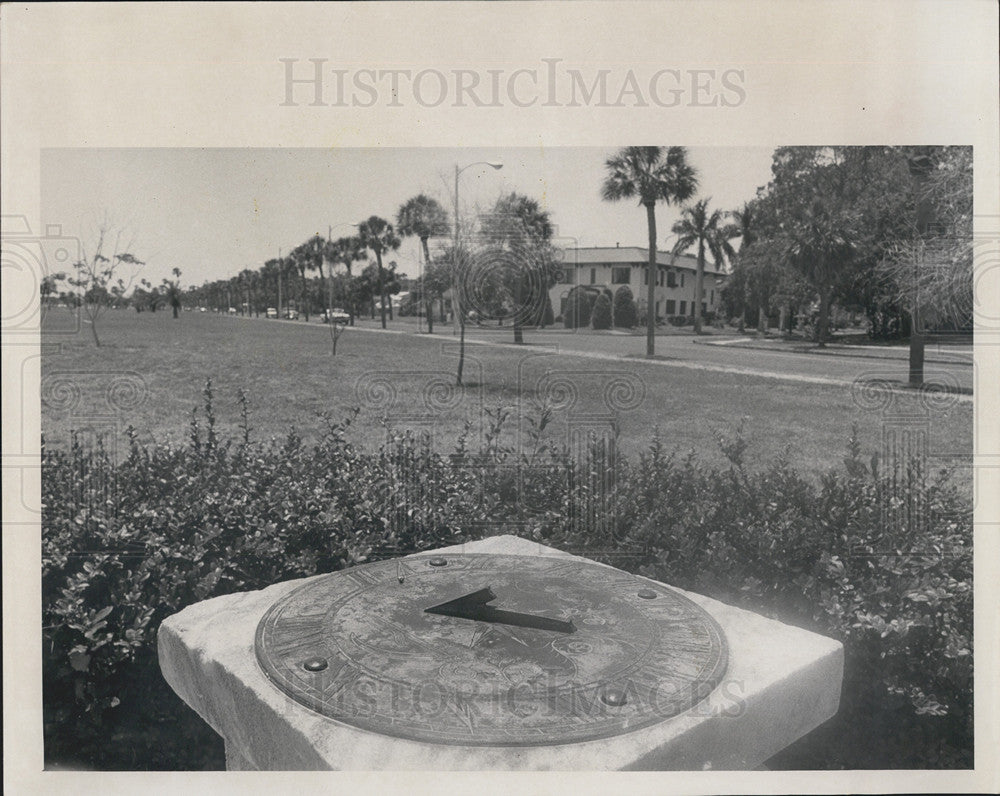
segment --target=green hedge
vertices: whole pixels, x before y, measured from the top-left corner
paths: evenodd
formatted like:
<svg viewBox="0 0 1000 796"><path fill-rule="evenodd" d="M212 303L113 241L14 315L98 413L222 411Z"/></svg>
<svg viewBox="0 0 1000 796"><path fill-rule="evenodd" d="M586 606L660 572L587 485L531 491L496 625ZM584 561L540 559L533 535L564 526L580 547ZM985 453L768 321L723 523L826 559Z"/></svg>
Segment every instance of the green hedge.
<svg viewBox="0 0 1000 796"><path fill-rule="evenodd" d="M615 291L613 302L613 317L614 327L628 329L634 328L637 324L638 314L637 306L630 288L626 285L622 285Z"/></svg>
<svg viewBox="0 0 1000 796"><path fill-rule="evenodd" d="M593 307L591 321L592 325L595 330L604 330L612 328L612 303L610 298L606 294L601 293L596 300Z"/></svg>
<svg viewBox="0 0 1000 796"><path fill-rule="evenodd" d="M169 691L156 666L156 628L165 617L198 600L497 533L517 533L838 638L847 648L844 693L839 717L771 762L782 767L965 767L972 763L972 509L944 475L931 479L917 470L881 472L876 461L864 462L854 440L846 458L817 483L802 478L782 459L753 472L746 466L743 433L719 441L730 465L711 469L695 456L668 453L655 437L646 453L633 463L596 441L587 455L573 459L541 440L549 416L533 418L534 439L526 455L501 443L504 412L494 414L481 449L471 450L463 439L449 455L436 452L414 435L399 434L374 451L359 450L345 440L346 424L329 423L320 442L307 446L293 433L283 440L253 443L245 413L243 438L223 441L216 436L210 385L203 414L182 447L140 446L135 433L119 462L102 449L43 450L43 659L46 760L105 768L200 768L222 765L219 740Z"/></svg>

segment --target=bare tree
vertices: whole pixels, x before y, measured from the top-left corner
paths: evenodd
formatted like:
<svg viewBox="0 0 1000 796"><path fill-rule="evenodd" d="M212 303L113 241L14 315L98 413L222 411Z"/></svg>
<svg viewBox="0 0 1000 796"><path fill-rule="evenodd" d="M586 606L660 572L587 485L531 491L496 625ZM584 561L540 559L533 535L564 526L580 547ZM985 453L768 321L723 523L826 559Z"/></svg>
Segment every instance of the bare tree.
<svg viewBox="0 0 1000 796"><path fill-rule="evenodd" d="M101 346L97 328L98 320L113 303L120 300L128 290L144 263L126 249L131 247L122 244L122 231L114 229L106 218L97 229L96 240L88 250L87 244L81 244L82 257L73 264L73 273L66 281L79 291L82 305L96 346Z"/></svg>

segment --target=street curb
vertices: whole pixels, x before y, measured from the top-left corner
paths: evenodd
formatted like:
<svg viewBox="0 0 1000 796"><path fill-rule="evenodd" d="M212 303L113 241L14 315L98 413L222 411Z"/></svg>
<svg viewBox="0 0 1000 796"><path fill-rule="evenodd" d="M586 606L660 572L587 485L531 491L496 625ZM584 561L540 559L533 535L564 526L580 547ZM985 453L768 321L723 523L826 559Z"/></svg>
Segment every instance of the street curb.
<svg viewBox="0 0 1000 796"><path fill-rule="evenodd" d="M907 361L908 353L904 351L898 356L877 355L853 350L846 346L834 349L829 348L821 349L815 347L804 350L790 350L777 347L755 344L755 340L741 341L716 341L693 339L693 343L701 345L736 347L742 350L747 349L764 351L772 353L829 356L834 356L865 359ZM954 359L941 359L925 356L925 363L948 365L966 365L971 367L974 363L971 359L965 359L963 355L955 355Z"/></svg>

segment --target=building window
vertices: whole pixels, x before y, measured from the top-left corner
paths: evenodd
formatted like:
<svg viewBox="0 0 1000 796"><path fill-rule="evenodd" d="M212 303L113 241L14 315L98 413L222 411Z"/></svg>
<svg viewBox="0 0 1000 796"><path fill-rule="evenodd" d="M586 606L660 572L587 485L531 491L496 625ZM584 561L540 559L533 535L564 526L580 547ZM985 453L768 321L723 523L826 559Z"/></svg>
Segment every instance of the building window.
<svg viewBox="0 0 1000 796"><path fill-rule="evenodd" d="M676 273L672 271L668 271L667 276L667 286L671 288L677 287Z"/></svg>
<svg viewBox="0 0 1000 796"><path fill-rule="evenodd" d="M702 315L707 314L707 307L706 302L702 302L701 306L702 308L701 313L702 311Z"/></svg>
<svg viewBox="0 0 1000 796"><path fill-rule="evenodd" d="M714 304L714 290L713 290L711 291L710 292L710 303Z"/></svg>
<svg viewBox="0 0 1000 796"><path fill-rule="evenodd" d="M574 267L567 264L560 269L559 284L576 284L576 273Z"/></svg>
<svg viewBox="0 0 1000 796"><path fill-rule="evenodd" d="M666 302L666 312L667 316L676 314L676 301L672 299L668 299Z"/></svg>
<svg viewBox="0 0 1000 796"><path fill-rule="evenodd" d="M685 277L683 271L681 274L681 278L680 285L683 289L684 286L684 281ZM683 313L684 312L680 313L683 314Z"/></svg>
<svg viewBox="0 0 1000 796"><path fill-rule="evenodd" d="M612 275L611 284L629 284L630 280L630 272L631 270L629 266L616 266L612 268Z"/></svg>
<svg viewBox="0 0 1000 796"><path fill-rule="evenodd" d="M593 267L590 270L590 284L596 284L596 269L597 268Z"/></svg>
<svg viewBox="0 0 1000 796"><path fill-rule="evenodd" d="M680 303L680 313L678 313L682 316L686 316L686 300L681 300Z"/></svg>

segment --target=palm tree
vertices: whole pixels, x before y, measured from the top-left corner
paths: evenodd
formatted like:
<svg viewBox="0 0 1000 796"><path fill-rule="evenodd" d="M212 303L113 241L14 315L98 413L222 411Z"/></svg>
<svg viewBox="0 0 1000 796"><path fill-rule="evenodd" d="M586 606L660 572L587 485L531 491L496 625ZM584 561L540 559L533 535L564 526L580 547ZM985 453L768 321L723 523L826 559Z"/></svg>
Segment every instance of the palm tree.
<svg viewBox="0 0 1000 796"><path fill-rule="evenodd" d="M333 265L340 264L345 266L349 283L353 277L352 273L353 263L366 259L365 247L358 236L346 236L327 243L326 259L330 262L331 281L333 276ZM354 302L346 299L350 298L345 295L345 302L348 308L349 324L354 326Z"/></svg>
<svg viewBox="0 0 1000 796"><path fill-rule="evenodd" d="M302 276L302 280L304 285L307 271L318 271L322 282L324 278L323 265L327 252L328 242L319 235L315 234L302 244L292 251L292 256L296 263ZM305 312L305 320L309 321L308 304L303 301L303 308Z"/></svg>
<svg viewBox="0 0 1000 796"><path fill-rule="evenodd" d="M673 225L672 231L679 236L674 250L679 252L697 244L697 262L695 296L695 317L694 330L696 334L701 334L703 310L705 250L708 249L717 265L724 263L727 257L732 257L735 253L727 238L728 232L722 225L723 213L717 209L709 212L708 207L709 199L702 199L691 206L685 207L682 212L682 218Z"/></svg>
<svg viewBox="0 0 1000 796"><path fill-rule="evenodd" d="M269 307L273 302L276 308L279 303L276 298L279 296L280 264L280 260L275 258L266 260L260 270L261 278L265 296L265 302Z"/></svg>
<svg viewBox="0 0 1000 796"><path fill-rule="evenodd" d="M171 270L175 280L163 279L164 290L167 300L172 309L172 315L173 319L178 319L181 305L181 297L180 282L181 272L179 268L175 267Z"/></svg>
<svg viewBox="0 0 1000 796"><path fill-rule="evenodd" d="M447 212L438 201L422 193L406 201L399 209L397 216L397 231L404 237L416 236L420 240L424 258L424 269L425 273L431 262L428 243L428 239L433 236L447 235L450 231L450 223ZM428 323L428 333L433 333L433 315L430 294L422 285Z"/></svg>
<svg viewBox="0 0 1000 796"><path fill-rule="evenodd" d="M637 197L646 210L649 237L648 258L647 325L647 357L654 356L655 336L656 231L655 206L657 201L677 204L688 200L694 193L698 184L696 170L687 163L686 148L676 147L625 147L606 161L607 174L602 187L602 198L608 202Z"/></svg>
<svg viewBox="0 0 1000 796"><path fill-rule="evenodd" d="M742 256L746 251L757 239L756 229L757 225L756 210L752 202L745 202L739 209L729 212L729 216L732 221L724 230L725 236L730 239L740 237L740 243L737 258L738 263L742 263ZM739 302L740 314L739 331L743 332L745 320L745 289L740 292ZM759 325L763 322L763 318L759 316Z"/></svg>
<svg viewBox="0 0 1000 796"><path fill-rule="evenodd" d="M382 259L382 252L389 250L397 250L401 243L391 224L378 216L373 216L360 224L358 230L360 239L364 247L371 249L375 253L377 265L378 283L377 287L380 297L381 327L386 329L386 305L384 283L384 273Z"/></svg>

